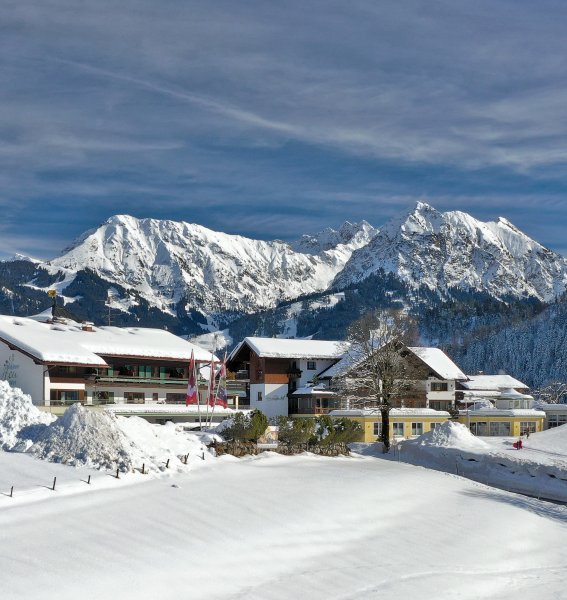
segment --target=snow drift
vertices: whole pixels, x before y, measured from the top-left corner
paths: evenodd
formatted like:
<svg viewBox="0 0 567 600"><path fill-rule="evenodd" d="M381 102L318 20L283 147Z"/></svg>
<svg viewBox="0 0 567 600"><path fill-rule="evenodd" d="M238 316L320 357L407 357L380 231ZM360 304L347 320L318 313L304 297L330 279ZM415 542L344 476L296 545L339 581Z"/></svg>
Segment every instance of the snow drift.
<svg viewBox="0 0 567 600"><path fill-rule="evenodd" d="M43 413L37 407L33 405L31 397L23 392L18 388L12 388L8 382L0 380L0 449L9 450L17 444L23 442L19 437L21 430L37 425L45 425L51 423L55 417L47 413Z"/></svg>
<svg viewBox="0 0 567 600"><path fill-rule="evenodd" d="M123 473L139 469L144 465L146 470L153 471L164 470L168 459L170 468L180 468L182 463L178 455L201 455L206 449L194 435L180 433L174 425L169 426L153 425L138 417L118 417L106 412L97 412L89 410L79 404L75 404L53 423L37 430L33 442L27 451L37 457L49 461L99 469L119 470Z"/></svg>

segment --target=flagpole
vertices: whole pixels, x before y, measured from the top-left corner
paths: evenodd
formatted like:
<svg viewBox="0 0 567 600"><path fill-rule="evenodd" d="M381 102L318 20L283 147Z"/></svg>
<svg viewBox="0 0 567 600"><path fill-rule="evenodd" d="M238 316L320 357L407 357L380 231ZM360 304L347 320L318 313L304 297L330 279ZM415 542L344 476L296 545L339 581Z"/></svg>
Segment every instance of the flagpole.
<svg viewBox="0 0 567 600"><path fill-rule="evenodd" d="M200 405L199 382L198 372L197 367L197 363L195 360L193 369L196 385L197 400L198 410L199 426L199 430L202 431L202 419Z"/></svg>
<svg viewBox="0 0 567 600"><path fill-rule="evenodd" d="M214 391L214 356L211 352L210 375L207 393L207 402L206 417L205 422L208 428L209 409L211 394L212 391Z"/></svg>
<svg viewBox="0 0 567 600"><path fill-rule="evenodd" d="M225 353L222 364L220 373L219 374L219 381L216 387L216 391L213 396L213 404L211 414L210 426L212 427L212 420L214 412L216 405L216 401L220 387L221 383L222 375L222 371L224 367L225 369L226 359L226 351Z"/></svg>

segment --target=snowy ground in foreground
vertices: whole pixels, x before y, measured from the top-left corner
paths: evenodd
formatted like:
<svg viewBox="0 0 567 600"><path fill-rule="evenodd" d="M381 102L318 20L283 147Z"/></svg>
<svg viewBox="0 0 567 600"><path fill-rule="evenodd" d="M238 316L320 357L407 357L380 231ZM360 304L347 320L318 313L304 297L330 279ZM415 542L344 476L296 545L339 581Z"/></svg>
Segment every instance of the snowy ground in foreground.
<svg viewBox="0 0 567 600"><path fill-rule="evenodd" d="M119 481L99 472L90 487L75 480L93 472L54 464L17 454L1 453L0 471L26 472L29 486L50 481L55 468L62 482L68 477L67 490L42 492L34 499L0 497L0 587L2 600L119 598L123 599L236 598L257 600L402 598L439 599L517 598L541 600L564 597L567 586L567 508L500 491L448 474L371 457L325 458L311 456L287 457L267 453L259 457L240 460L229 457L208 461L186 473L133 475Z"/></svg>

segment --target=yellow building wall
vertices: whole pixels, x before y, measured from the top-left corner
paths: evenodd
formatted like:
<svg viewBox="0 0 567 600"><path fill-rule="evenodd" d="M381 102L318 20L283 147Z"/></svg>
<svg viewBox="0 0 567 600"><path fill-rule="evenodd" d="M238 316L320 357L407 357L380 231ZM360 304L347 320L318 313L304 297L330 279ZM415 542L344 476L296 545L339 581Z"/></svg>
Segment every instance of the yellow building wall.
<svg viewBox="0 0 567 600"><path fill-rule="evenodd" d="M521 433L520 429L523 422L530 422L535 423L536 432L540 432L544 430L544 425L545 417L533 416L492 416L474 416L460 415L457 420L468 427L472 423L483 422L487 423L496 422L507 422L511 423L511 437L520 437Z"/></svg>
<svg viewBox="0 0 567 600"><path fill-rule="evenodd" d="M406 417L390 417L390 439L393 439L394 422L404 424L404 438L408 438L412 437L412 423L422 423L423 427L423 433L428 433L431 429L431 424L436 422L440 424L447 421L448 417L425 416L413 417L410 416ZM371 443L377 440L378 436L374 435L374 422L381 422L380 416L372 416L364 417L354 416L344 417L359 423L363 430L359 442Z"/></svg>

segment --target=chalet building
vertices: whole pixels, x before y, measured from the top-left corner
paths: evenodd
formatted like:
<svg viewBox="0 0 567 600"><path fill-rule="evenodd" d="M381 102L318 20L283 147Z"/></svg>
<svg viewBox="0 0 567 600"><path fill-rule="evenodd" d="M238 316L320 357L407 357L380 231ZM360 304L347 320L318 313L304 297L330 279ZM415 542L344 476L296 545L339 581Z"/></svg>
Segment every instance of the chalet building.
<svg viewBox="0 0 567 600"><path fill-rule="evenodd" d="M399 353L407 362L408 391L400 398L396 399L395 405L400 408L429 408L435 410L446 411L455 409L455 393L458 384L467 380L467 376L460 369L441 349L429 347L407 347L400 344ZM332 387L332 380L341 377L356 377L357 363L346 353L342 359L320 375L319 382L327 384L327 387ZM362 398L361 403L364 408L373 408L376 402Z"/></svg>
<svg viewBox="0 0 567 600"><path fill-rule="evenodd" d="M328 390L316 386L318 376L341 359L346 347L344 342L332 341L247 337L235 348L229 357L227 365L229 370L236 373L238 377L245 377L249 383L249 400L251 409L259 409L269 417L293 414L317 414L317 401L320 406L326 403L325 410L329 410L329 402L338 402Z"/></svg>
<svg viewBox="0 0 567 600"><path fill-rule="evenodd" d="M165 405L184 404L188 377L188 366L192 351L198 365L210 364L211 354L164 330L133 327L96 327L89 323L78 323L70 319L43 314L33 318L26 318L0 315L0 378L21 389L32 397L34 404L50 408L54 412L62 412L68 406L77 402L90 406L111 404L122 405ZM203 403L205 399L206 382L202 381Z"/></svg>

